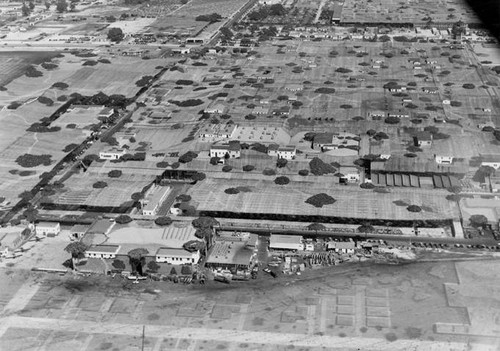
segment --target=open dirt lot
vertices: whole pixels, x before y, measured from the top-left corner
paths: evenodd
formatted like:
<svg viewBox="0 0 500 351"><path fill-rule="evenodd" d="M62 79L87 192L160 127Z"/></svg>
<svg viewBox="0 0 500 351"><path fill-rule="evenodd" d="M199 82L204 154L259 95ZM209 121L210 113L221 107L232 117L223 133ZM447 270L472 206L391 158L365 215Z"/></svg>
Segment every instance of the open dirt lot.
<svg viewBox="0 0 500 351"><path fill-rule="evenodd" d="M143 326L145 327L144 350L286 350L297 347L302 350L429 350L495 350L500 341L498 331L491 333L492 328L480 329L496 319L494 305L499 303L494 293L487 299L473 298L477 294L464 289L471 274L485 279L474 279L474 286L480 289L495 289L491 274L498 271L498 261L419 263L400 266L373 265L345 266L307 272L300 277L282 277L274 279L266 275L256 281L226 285L211 282L204 286L186 286L163 282L142 282L137 285L117 277L62 277L28 272L11 267L1 270L0 306L1 310L0 348L11 350L35 350L41 346L51 350L65 350L69 347L74 350L141 350ZM454 326L468 329L458 334L441 326ZM467 318L476 312L482 311L483 319ZM493 266L492 270L484 271L485 266Z"/></svg>

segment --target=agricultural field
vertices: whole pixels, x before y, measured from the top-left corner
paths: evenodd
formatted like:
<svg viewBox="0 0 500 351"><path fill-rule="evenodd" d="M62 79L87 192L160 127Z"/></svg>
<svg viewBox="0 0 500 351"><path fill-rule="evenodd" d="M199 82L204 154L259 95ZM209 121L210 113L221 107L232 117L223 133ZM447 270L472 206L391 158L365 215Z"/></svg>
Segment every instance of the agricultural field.
<svg viewBox="0 0 500 351"><path fill-rule="evenodd" d="M341 23L344 22L350 23L354 22L409 23L424 23L430 20L437 23L444 22L448 22L452 23L460 20L469 23L480 23L472 10L468 6L465 0L448 1L444 0L429 0L406 3L394 0L346 0L343 6Z"/></svg>
<svg viewBox="0 0 500 351"><path fill-rule="evenodd" d="M272 180L210 179L192 187L188 193L192 196L193 202L198 203L197 210L202 211L211 211L215 210L240 213L308 215L333 216L370 219L405 220L446 219L458 218L458 209L454 203L445 199L446 191L442 191L443 197L438 196L435 190L413 189L395 189L389 193L380 194L370 190L341 186L327 188L319 182L312 184L308 182L293 182L287 185L275 185ZM325 193L331 196L337 201L333 204L324 206L320 208L304 203L308 198L319 193ZM237 187L245 187L251 191L243 191L238 194L228 194L223 190ZM423 212L413 213L407 210L408 205L416 205L423 208Z"/></svg>
<svg viewBox="0 0 500 351"><path fill-rule="evenodd" d="M28 52L0 52L0 86L4 86L25 73L25 69L32 64L37 65L51 60L59 54L56 52L37 52L35 53L27 51Z"/></svg>

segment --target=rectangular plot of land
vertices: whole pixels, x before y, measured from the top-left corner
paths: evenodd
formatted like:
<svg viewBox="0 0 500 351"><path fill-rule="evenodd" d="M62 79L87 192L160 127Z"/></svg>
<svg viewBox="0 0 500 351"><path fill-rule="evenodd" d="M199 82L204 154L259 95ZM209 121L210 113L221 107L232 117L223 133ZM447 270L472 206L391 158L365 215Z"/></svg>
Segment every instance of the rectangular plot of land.
<svg viewBox="0 0 500 351"><path fill-rule="evenodd" d="M352 284L355 285L370 285L372 283L372 279L368 277L358 277L360 278L355 278L352 280Z"/></svg>
<svg viewBox="0 0 500 351"><path fill-rule="evenodd" d="M370 327L378 327L389 328L390 326L390 319L386 317L367 317L367 326Z"/></svg>
<svg viewBox="0 0 500 351"><path fill-rule="evenodd" d="M353 314L354 312L354 306L350 305L341 305L337 306L337 313L340 314Z"/></svg>
<svg viewBox="0 0 500 351"><path fill-rule="evenodd" d="M319 290L318 294L321 295L336 295L337 293L337 289L336 289L321 287Z"/></svg>
<svg viewBox="0 0 500 351"><path fill-rule="evenodd" d="M380 317L388 317L390 316L390 312L389 308L385 307L367 307L366 312L367 316Z"/></svg>
<svg viewBox="0 0 500 351"><path fill-rule="evenodd" d="M115 313L132 313L135 309L137 302L134 300L129 299L117 298L113 303L110 309L110 312Z"/></svg>
<svg viewBox="0 0 500 351"><path fill-rule="evenodd" d="M250 304L252 299L251 296L247 295L238 295L236 298L235 302L239 304Z"/></svg>
<svg viewBox="0 0 500 351"><path fill-rule="evenodd" d="M239 312L240 309L239 306L215 305L212 310L210 317L213 319L227 319L231 318L232 314L235 313Z"/></svg>
<svg viewBox="0 0 500 351"><path fill-rule="evenodd" d="M298 321L305 320L305 317L296 313L289 311L286 311L282 312L280 320L281 323L294 323Z"/></svg>
<svg viewBox="0 0 500 351"><path fill-rule="evenodd" d="M59 297L53 297L48 300L45 306L46 308L51 309L60 309L65 305L68 300L67 298Z"/></svg>
<svg viewBox="0 0 500 351"><path fill-rule="evenodd" d="M45 340L47 338L43 338L39 335L40 331L35 329L12 328L8 328L7 330L0 339L0 350L18 351L33 350L37 349Z"/></svg>
<svg viewBox="0 0 500 351"><path fill-rule="evenodd" d="M182 307L177 310L176 316L181 317L203 317L206 313L207 311L200 309L192 307Z"/></svg>
<svg viewBox="0 0 500 351"><path fill-rule="evenodd" d="M342 326L353 326L354 324L354 316L348 315L338 315L336 319L336 324Z"/></svg>
<svg viewBox="0 0 500 351"><path fill-rule="evenodd" d="M319 298L315 297L308 297L307 299L306 297L305 303L307 306L311 306L315 305L314 306L319 304Z"/></svg>
<svg viewBox="0 0 500 351"><path fill-rule="evenodd" d="M338 296L337 299L337 304L340 305L353 305L354 301L354 297L352 296Z"/></svg>
<svg viewBox="0 0 500 351"><path fill-rule="evenodd" d="M368 297L366 299L366 304L367 306L380 307L388 307L388 301L386 298Z"/></svg>
<svg viewBox="0 0 500 351"><path fill-rule="evenodd" d="M366 291L366 296L369 297L377 297L386 298L388 297L388 293L387 289L381 288L367 288Z"/></svg>
<svg viewBox="0 0 500 351"><path fill-rule="evenodd" d="M99 311L101 307L105 300L105 298L103 297L82 297L78 305L79 308L85 311L88 311L95 312Z"/></svg>

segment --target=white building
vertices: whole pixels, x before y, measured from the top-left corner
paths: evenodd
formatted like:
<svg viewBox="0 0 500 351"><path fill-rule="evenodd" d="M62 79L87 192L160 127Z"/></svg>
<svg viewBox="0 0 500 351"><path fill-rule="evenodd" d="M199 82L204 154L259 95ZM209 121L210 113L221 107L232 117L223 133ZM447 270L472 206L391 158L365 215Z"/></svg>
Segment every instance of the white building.
<svg viewBox="0 0 500 351"><path fill-rule="evenodd" d="M481 166L488 166L493 168L497 171L500 167L500 155L481 155L482 163L481 161Z"/></svg>
<svg viewBox="0 0 500 351"><path fill-rule="evenodd" d="M152 216L156 215L158 210L171 191L171 187L153 186L148 192L145 198L141 201L142 205L142 214L146 216Z"/></svg>
<svg viewBox="0 0 500 351"><path fill-rule="evenodd" d="M227 144L224 144L212 145L210 149L210 157L216 157L223 158L227 155L229 155L229 158L239 158L241 155L241 145L238 143L231 143Z"/></svg>
<svg viewBox="0 0 500 351"><path fill-rule="evenodd" d="M355 183L360 181L360 174L359 169L353 166L342 166L340 169L340 173L344 176L340 178L342 179L346 182L351 183Z"/></svg>
<svg viewBox="0 0 500 351"><path fill-rule="evenodd" d="M93 258L112 259L116 258L116 256L120 248L120 245L97 245L89 248L85 253L85 257L88 258Z"/></svg>
<svg viewBox="0 0 500 351"><path fill-rule="evenodd" d="M453 156L449 156L435 155L435 159L436 163L441 164L452 164L453 162Z"/></svg>
<svg viewBox="0 0 500 351"><path fill-rule="evenodd" d="M50 234L51 235L57 235L61 232L60 223L56 222L41 222L37 224L35 224L35 233L38 235L44 235L46 236Z"/></svg>
<svg viewBox="0 0 500 351"><path fill-rule="evenodd" d="M112 148L112 149L107 150L99 153L99 157L100 159L109 160L116 160L120 159L124 154L125 156L126 151L123 149Z"/></svg>
<svg viewBox="0 0 500 351"><path fill-rule="evenodd" d="M156 254L156 262L161 263L167 263L176 265L189 264L197 264L200 258L200 252L198 251L194 252L190 252L182 248L159 248Z"/></svg>
<svg viewBox="0 0 500 351"><path fill-rule="evenodd" d="M276 157L285 159L289 160L293 160L295 158L296 154L296 148L293 146L280 146L275 144L271 144L268 148L268 155L272 157Z"/></svg>
<svg viewBox="0 0 500 351"><path fill-rule="evenodd" d="M329 250L333 250L336 252L340 253L353 254L354 252L355 247L355 243L351 241L347 241L349 242L328 242L327 245L327 249Z"/></svg>
<svg viewBox="0 0 500 351"><path fill-rule="evenodd" d="M217 125L212 125L202 128L198 133L198 137L203 139L204 138L209 138L221 140L222 139L228 139L232 138L237 128L237 124L228 124L224 125L216 124Z"/></svg>
<svg viewBox="0 0 500 351"><path fill-rule="evenodd" d="M290 235L284 235L272 234L270 238L270 243L269 248L276 250L291 250L295 251L300 250L304 250L303 240L302 236Z"/></svg>

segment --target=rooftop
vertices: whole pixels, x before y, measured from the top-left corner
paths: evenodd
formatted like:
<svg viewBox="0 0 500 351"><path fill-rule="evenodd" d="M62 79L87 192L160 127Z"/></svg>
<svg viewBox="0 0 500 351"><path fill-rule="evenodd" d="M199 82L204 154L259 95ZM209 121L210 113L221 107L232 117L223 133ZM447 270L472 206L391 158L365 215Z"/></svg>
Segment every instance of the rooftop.
<svg viewBox="0 0 500 351"><path fill-rule="evenodd" d="M154 210L159 203L164 199L171 190L171 188L169 187L162 187L160 186L156 189L148 196L146 197L147 205L142 209L146 211L150 210Z"/></svg>
<svg viewBox="0 0 500 351"><path fill-rule="evenodd" d="M157 250L156 256L178 257L191 258L193 254L193 253L190 252L182 248L167 248L163 247Z"/></svg>
<svg viewBox="0 0 500 351"><path fill-rule="evenodd" d="M292 235L286 235L272 234L270 238L270 244L272 245L285 244L301 244L303 239L302 236Z"/></svg>
<svg viewBox="0 0 500 351"><path fill-rule="evenodd" d="M182 248L183 244L191 240L198 240L193 234L197 231L190 223L182 222L175 222L168 226L163 228L155 227L141 227L134 224L130 224L126 227L119 228L109 233L109 238L107 242L117 244L132 244L136 245L157 244L162 247L177 248Z"/></svg>
<svg viewBox="0 0 500 351"><path fill-rule="evenodd" d="M120 247L119 245L95 245L97 246L93 246L86 250L86 252L109 253L115 254L119 251Z"/></svg>
<svg viewBox="0 0 500 351"><path fill-rule="evenodd" d="M59 222L40 222L36 224L37 227L54 228L60 225Z"/></svg>
<svg viewBox="0 0 500 351"><path fill-rule="evenodd" d="M97 233L95 234L107 233L115 224L115 222L110 220L105 219L107 220L101 219L103 220L98 220L91 225L87 233Z"/></svg>
<svg viewBox="0 0 500 351"><path fill-rule="evenodd" d="M250 262L251 258L254 252L246 247L246 242L242 241L216 241L214 245L211 250L206 263L219 264L225 264L248 265Z"/></svg>

